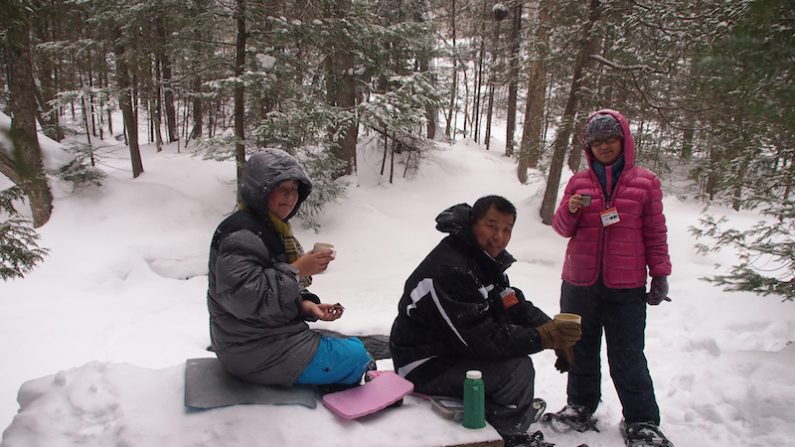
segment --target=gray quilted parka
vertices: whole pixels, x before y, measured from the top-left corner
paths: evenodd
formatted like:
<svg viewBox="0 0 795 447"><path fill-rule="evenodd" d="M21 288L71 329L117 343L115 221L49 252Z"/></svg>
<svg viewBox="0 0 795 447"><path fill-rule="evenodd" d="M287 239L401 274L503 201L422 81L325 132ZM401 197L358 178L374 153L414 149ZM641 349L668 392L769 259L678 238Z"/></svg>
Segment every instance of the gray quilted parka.
<svg viewBox="0 0 795 447"><path fill-rule="evenodd" d="M292 385L314 356L320 339L320 334L310 330L302 313L302 303L305 298L319 303L317 296L299 288L297 270L288 263L281 240L267 219L268 194L280 183L287 180L296 180L299 184L299 197L295 208L288 218L292 217L312 190L311 182L295 159L285 152L275 149L265 149L249 158L243 170L240 188L240 199L246 207L225 219L216 229L210 249L207 299L210 316L210 334L213 347L220 361L231 374L249 382L276 385Z"/></svg>

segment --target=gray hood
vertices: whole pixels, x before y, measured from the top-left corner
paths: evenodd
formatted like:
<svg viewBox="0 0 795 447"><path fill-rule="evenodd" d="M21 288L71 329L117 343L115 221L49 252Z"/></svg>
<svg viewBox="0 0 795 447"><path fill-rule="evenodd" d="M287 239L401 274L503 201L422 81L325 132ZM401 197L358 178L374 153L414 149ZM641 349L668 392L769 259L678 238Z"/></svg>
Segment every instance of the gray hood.
<svg viewBox="0 0 795 447"><path fill-rule="evenodd" d="M271 191L280 183L287 180L294 180L298 182L298 200L295 207L291 213L285 220L289 220L298 210L303 201L307 198L312 189L312 183L295 158L286 152L278 149L267 148L249 157L243 168L239 194L244 205L257 214L267 217L268 211L268 197Z"/></svg>

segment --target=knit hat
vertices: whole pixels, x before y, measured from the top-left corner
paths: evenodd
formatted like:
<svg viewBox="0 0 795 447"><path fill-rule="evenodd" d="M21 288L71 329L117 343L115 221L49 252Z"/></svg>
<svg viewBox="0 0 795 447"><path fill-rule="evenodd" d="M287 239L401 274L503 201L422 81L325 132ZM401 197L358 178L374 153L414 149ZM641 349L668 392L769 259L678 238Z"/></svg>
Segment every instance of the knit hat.
<svg viewBox="0 0 795 447"><path fill-rule="evenodd" d="M623 138L623 134L620 123L611 115L607 114L602 114L594 117L588 122L585 133L585 140L588 145L597 140L603 140L615 136Z"/></svg>

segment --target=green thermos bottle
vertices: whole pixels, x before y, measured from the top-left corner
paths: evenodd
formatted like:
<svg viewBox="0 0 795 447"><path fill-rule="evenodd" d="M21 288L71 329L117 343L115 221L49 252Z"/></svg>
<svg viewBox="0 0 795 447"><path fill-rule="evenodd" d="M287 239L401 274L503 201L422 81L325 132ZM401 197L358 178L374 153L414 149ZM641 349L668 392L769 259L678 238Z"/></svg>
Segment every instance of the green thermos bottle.
<svg viewBox="0 0 795 447"><path fill-rule="evenodd" d="M485 427L485 394L484 383L481 372L476 370L471 370L466 373L463 392L464 400L464 410L463 423L464 427L472 429L477 429Z"/></svg>

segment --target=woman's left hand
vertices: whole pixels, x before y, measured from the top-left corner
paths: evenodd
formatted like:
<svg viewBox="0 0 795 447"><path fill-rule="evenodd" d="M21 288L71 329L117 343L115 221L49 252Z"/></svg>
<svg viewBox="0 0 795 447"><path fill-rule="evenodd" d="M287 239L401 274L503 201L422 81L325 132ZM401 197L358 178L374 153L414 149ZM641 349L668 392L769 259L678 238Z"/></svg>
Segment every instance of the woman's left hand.
<svg viewBox="0 0 795 447"><path fill-rule="evenodd" d="M323 321L333 321L340 318L345 310L339 303L335 304L324 303L318 304L308 300L303 302L303 312L307 315Z"/></svg>

